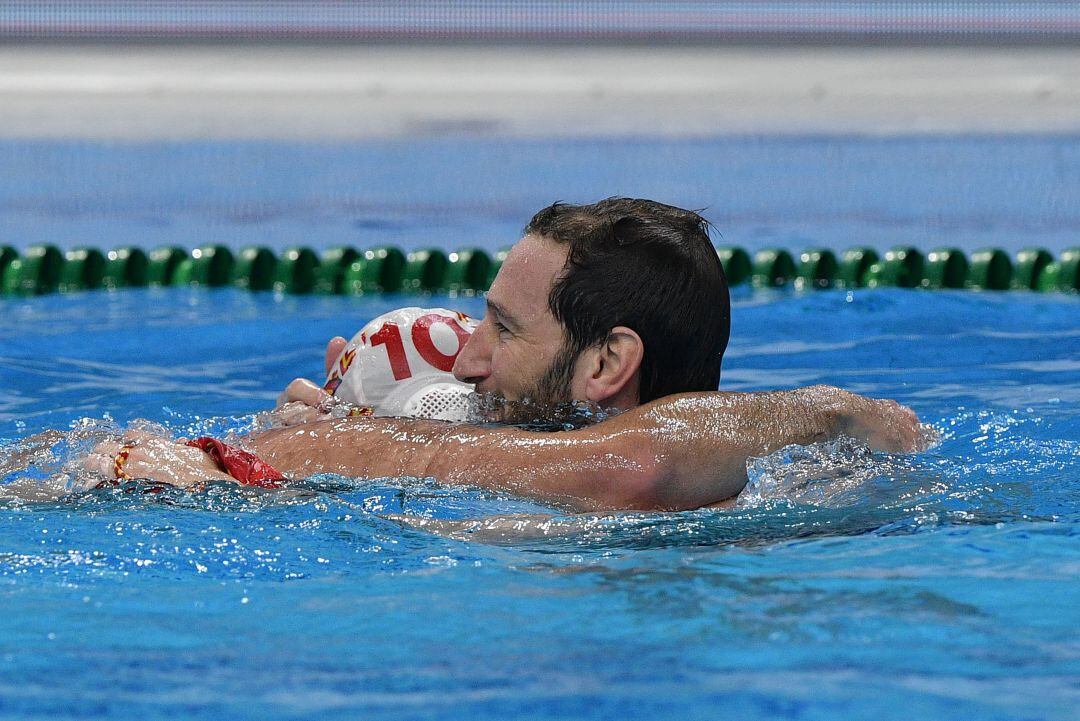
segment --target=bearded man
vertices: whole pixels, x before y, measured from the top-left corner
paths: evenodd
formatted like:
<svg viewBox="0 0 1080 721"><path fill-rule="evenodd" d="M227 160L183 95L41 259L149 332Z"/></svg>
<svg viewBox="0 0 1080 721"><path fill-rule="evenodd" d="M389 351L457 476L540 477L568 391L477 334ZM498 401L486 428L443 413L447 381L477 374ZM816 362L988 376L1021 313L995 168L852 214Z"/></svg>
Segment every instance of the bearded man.
<svg viewBox="0 0 1080 721"><path fill-rule="evenodd" d="M410 476L498 489L583 510L626 509L680 510L730 503L746 483L746 460L792 444L809 444L845 434L886 451L912 451L921 441L916 414L891 400L874 400L826 386L764 393L717 392L730 324L728 289L704 219L696 213L647 200L615 198L588 205L554 204L536 214L504 262L486 297L487 313L453 362L453 375L478 393L506 400L502 425L453 424L412 418L331 418L316 410L326 398L321 386L298 378L286 389L284 412L303 406L304 426L276 429L248 439L245 448L289 478L329 472L356 477ZM220 458L163 439L138 437L139 446L98 449L101 457L124 452L125 474L183 485L229 476L221 471ZM598 424L548 434L514 426L528 409L559 407L578 400L618 412ZM328 359L346 343L338 337L328 347Z"/></svg>

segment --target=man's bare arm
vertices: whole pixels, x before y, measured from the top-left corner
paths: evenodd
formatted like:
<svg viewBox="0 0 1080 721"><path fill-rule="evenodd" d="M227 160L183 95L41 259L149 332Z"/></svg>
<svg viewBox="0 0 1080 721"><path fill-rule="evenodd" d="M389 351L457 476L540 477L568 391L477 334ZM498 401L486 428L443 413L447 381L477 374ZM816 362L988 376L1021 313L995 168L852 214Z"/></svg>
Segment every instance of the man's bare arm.
<svg viewBox="0 0 1080 721"><path fill-rule="evenodd" d="M915 450L919 437L918 423L913 412L891 401L871 400L834 388L820 386L792 391L761 393L700 393L667 397L626 412L597 425L571 432L537 433L510 427L480 427L401 419L343 419L317 422L267 433L252 439L247 446L285 473L300 477L325 472L364 477L399 476L431 477L442 482L470 484L562 503L584 510L615 509L692 509L734 497L746 483L745 461L791 444L805 444L847 434L882 450Z"/></svg>

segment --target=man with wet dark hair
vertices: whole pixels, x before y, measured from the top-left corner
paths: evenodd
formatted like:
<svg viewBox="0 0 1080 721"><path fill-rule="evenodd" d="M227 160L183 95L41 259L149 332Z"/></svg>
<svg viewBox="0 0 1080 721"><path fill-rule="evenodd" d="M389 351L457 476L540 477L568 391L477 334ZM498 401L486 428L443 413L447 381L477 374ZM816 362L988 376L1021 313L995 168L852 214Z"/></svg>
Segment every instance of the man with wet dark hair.
<svg viewBox="0 0 1080 721"><path fill-rule="evenodd" d="M612 198L592 205L576 206L557 203L535 214L524 233L547 238L568 246L565 269L552 286L549 303L552 314L563 327L566 336L565 357L572 358L604 341L614 326L634 328L645 347L640 369L638 401L643 403L678 392L716 390L719 385L722 356L729 340L730 308L728 289L721 265L708 235L708 222L697 213L647 200Z"/></svg>
<svg viewBox="0 0 1080 721"><path fill-rule="evenodd" d="M552 403L586 401L623 411L600 423L564 433L535 433L511 425L477 426L398 418L325 418L249 438L247 448L291 478L328 472L357 477L410 476L505 490L578 509L686 509L731 502L746 483L746 460L792 444L805 444L847 435L889 452L914 450L922 440L916 414L893 401L869 399L827 386L766 393L725 393L716 391L729 325L727 288L703 219L698 214L650 201L611 199L587 206L555 204L537 214L506 259L487 296L487 313L459 354L452 369L457 379L474 385L477 392ZM129 474L187 486L220 472L218 466L197 448L183 448L162 439L139 438L140 445L98 449L106 463L119 452ZM318 385L299 379L290 384L285 399L316 406L326 395ZM328 362L346 345L340 337L328 345Z"/></svg>
<svg viewBox="0 0 1080 721"><path fill-rule="evenodd" d="M589 205L554 204L538 212L526 227L523 238L512 250L487 295L487 315L455 362L454 373L460 381L473 384L478 393L495 393L512 401L528 399L532 403L523 411L538 411L574 400L587 400L608 408L626 409L673 393L717 390L729 331L729 297L723 270L709 238L707 222L696 213L648 200L613 198Z"/></svg>

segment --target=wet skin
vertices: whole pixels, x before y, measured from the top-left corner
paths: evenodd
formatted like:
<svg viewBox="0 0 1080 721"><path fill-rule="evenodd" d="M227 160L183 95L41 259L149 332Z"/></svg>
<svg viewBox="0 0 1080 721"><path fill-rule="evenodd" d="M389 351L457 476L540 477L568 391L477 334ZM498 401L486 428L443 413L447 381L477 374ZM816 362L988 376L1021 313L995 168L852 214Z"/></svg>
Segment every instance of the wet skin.
<svg viewBox="0 0 1080 721"><path fill-rule="evenodd" d="M526 396L551 365L564 341L563 329L550 312L548 300L554 280L565 266L567 249L549 240L529 235L518 242L508 255L486 297L487 313L456 359L452 372L458 380L474 385L477 393L497 393L511 400L519 400ZM575 377L571 386L571 398L585 398L584 378Z"/></svg>
<svg viewBox="0 0 1080 721"><path fill-rule="evenodd" d="M640 340L631 329L615 328L607 340L576 359L570 381L571 398L591 400L630 410L590 428L560 434L538 434L511 427L478 427L409 419L371 418L329 420L317 407L328 395L314 383L299 378L288 386L277 413L284 425L303 423L250 438L245 445L292 478L329 472L356 477L412 476L501 489L583 510L620 509L690 509L724 502L736 496L746 482L746 459L792 444L805 444L847 435L881 450L911 452L927 442L913 411L891 401L870 399L826 386L771 393L704 393L669 396L638 407L636 374L641 358ZM566 248L541 237L525 236L509 254L488 295L488 312L453 366L455 375L483 392L499 393L513 400L527 397L563 345L563 330L548 308L548 293L566 258ZM130 475L184 486L222 475L207 455L164 439L129 436L140 444L129 452L126 469ZM86 467L108 476L120 442L99 445ZM326 348L328 365L339 354L345 339L335 337Z"/></svg>
<svg viewBox="0 0 1080 721"><path fill-rule="evenodd" d="M928 443L912 411L892 401L868 399L827 385L789 391L762 393L707 393L670 396L627 411L595 426L564 433L535 433L512 427L485 427L396 418L352 418L318 421L265 433L246 442L247 447L288 475L298 478L318 473L334 473L354 477L416 477L503 490L578 510L682 510L717 504L735 497L746 483L746 460L792 444L808 444L846 435L885 451L910 452ZM142 439L130 452L125 469L130 475L185 486L220 474L205 457L163 439ZM97 472L108 474L120 443L102 444L95 453Z"/></svg>

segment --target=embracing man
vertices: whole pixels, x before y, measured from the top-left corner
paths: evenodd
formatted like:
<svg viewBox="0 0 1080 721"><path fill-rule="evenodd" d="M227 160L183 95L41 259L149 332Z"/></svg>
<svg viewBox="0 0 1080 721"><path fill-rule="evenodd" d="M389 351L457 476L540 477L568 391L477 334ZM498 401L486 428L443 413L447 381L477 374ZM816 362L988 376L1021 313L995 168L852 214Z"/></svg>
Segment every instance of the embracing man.
<svg viewBox="0 0 1080 721"><path fill-rule="evenodd" d="M623 509L689 509L731 502L746 483L746 460L792 444L807 444L846 434L886 451L914 451L921 439L916 414L892 401L867 399L830 386L762 393L718 393L722 356L728 341L730 314L727 286L704 219L695 213L651 201L615 198L584 206L555 204L537 213L505 261L487 296L487 313L454 362L453 374L478 392L504 397L512 408L542 408L582 400L620 412L595 425L564 432L535 432L512 425L468 425L404 418L330 418L312 408L310 422L250 437L244 447L290 478L329 473L366 478L405 476L498 489L582 510ZM203 450L140 435L137 446L115 444L97 449L97 463L106 474L122 453L125 475L187 486L206 479L229 478ZM285 400L316 407L324 394L314 383L294 380ZM336 338L328 349L328 357L345 344ZM500 420L516 423L530 420L513 414Z"/></svg>

